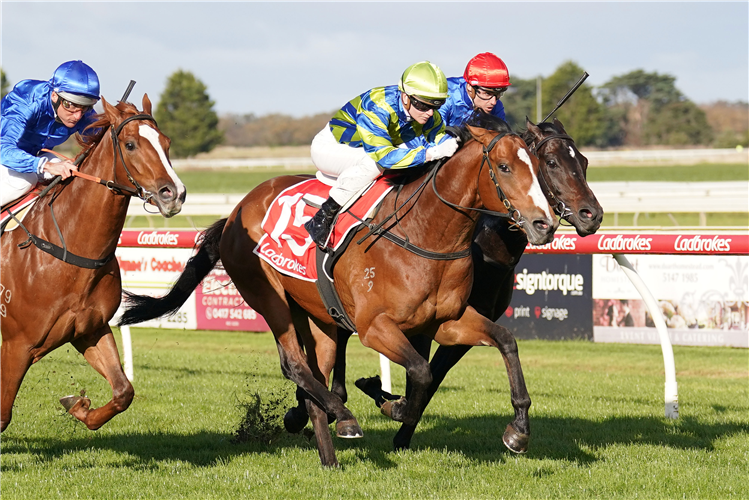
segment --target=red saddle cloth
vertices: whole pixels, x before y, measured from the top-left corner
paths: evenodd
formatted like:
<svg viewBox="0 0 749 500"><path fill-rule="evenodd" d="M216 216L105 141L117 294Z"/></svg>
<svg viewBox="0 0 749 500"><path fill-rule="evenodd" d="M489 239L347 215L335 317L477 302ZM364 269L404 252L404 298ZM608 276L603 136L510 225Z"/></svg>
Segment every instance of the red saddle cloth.
<svg viewBox="0 0 749 500"><path fill-rule="evenodd" d="M316 179L310 179L283 190L272 203L262 222L262 227L265 232L253 252L283 274L307 281L317 281L316 259L317 248L303 225L319 210L307 204L303 199L308 199L319 206L327 199L330 187ZM366 220L372 211L392 188L382 176L372 183L366 191L348 210L340 212L329 240L329 246L337 250L350 231L361 224L360 219Z"/></svg>

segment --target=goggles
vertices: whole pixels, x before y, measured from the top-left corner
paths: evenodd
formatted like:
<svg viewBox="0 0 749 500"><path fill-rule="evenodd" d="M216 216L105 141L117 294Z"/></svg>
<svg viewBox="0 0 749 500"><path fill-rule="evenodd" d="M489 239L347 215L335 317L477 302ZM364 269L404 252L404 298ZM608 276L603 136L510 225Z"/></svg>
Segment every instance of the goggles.
<svg viewBox="0 0 749 500"><path fill-rule="evenodd" d="M59 96L60 101L61 99L61 104L63 108L72 113L80 111L84 114L91 110L94 107L90 105L84 106L73 103Z"/></svg>
<svg viewBox="0 0 749 500"><path fill-rule="evenodd" d="M499 100L509 87L488 88L484 87L474 86L474 88L477 97L483 100L489 100L493 98Z"/></svg>
<svg viewBox="0 0 749 500"><path fill-rule="evenodd" d="M408 96L412 106L417 110L423 112L428 112L429 110L436 111L444 104L444 100L434 100L428 103L412 95Z"/></svg>

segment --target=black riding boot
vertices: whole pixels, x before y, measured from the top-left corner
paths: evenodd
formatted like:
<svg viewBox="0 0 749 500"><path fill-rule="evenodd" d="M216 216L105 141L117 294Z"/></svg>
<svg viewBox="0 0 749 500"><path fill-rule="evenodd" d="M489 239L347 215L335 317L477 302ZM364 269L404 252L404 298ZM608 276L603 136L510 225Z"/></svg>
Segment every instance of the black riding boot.
<svg viewBox="0 0 749 500"><path fill-rule="evenodd" d="M329 198L322 204L321 208L304 226L310 235L312 239L319 247L323 248L330 232L334 219L341 207L334 199Z"/></svg>

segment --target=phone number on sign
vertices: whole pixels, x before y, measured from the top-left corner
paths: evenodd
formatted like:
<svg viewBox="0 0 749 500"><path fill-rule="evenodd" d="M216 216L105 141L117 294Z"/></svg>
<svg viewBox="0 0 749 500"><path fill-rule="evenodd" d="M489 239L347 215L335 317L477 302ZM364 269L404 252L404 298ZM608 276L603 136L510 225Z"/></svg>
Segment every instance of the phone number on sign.
<svg viewBox="0 0 749 500"><path fill-rule="evenodd" d="M235 308L231 309L227 308L217 308L207 307L205 310L206 319L236 319L253 320L257 319L257 312L248 308Z"/></svg>

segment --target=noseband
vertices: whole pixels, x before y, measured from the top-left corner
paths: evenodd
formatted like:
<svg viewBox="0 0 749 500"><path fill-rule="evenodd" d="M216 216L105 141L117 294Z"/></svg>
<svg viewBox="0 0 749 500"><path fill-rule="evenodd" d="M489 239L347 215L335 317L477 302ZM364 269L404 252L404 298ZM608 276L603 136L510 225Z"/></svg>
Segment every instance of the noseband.
<svg viewBox="0 0 749 500"><path fill-rule="evenodd" d="M554 203L554 210L561 219L568 220L566 219L574 214L565 203L555 195L551 188L551 183L545 178L544 169L539 168L539 177L543 182L549 197L551 198ZM536 144L532 144L530 147L532 153L540 159L540 155L538 153L541 147L551 140L554 139L566 140L572 142L574 145L574 140L569 136L565 134L552 134L552 135L545 137Z"/></svg>

